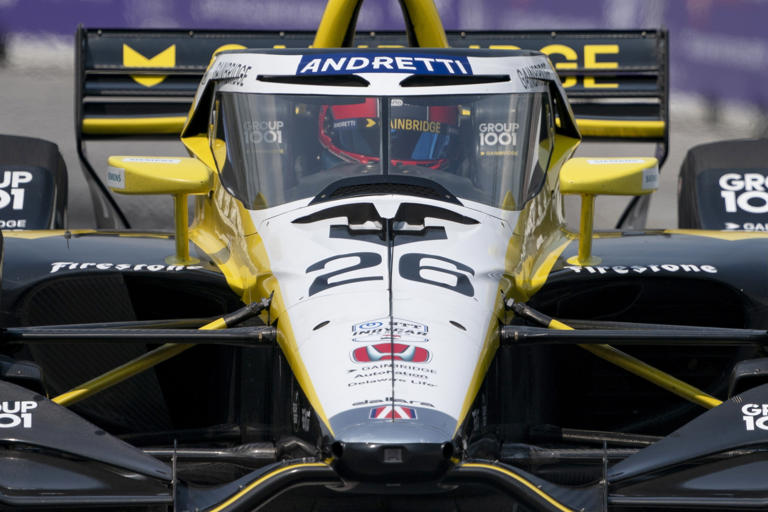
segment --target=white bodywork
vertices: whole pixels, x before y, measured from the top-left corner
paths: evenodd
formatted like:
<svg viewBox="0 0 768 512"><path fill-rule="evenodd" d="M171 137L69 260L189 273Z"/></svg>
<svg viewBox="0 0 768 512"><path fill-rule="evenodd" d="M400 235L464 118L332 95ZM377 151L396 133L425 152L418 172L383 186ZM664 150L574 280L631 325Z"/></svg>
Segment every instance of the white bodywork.
<svg viewBox="0 0 768 512"><path fill-rule="evenodd" d="M492 320L507 249L518 213L497 211L475 203L476 209L406 196L372 196L299 207L272 217L268 211L252 211L253 220L265 244L274 274L279 282L299 350L324 409L338 435L349 420L339 425L333 418L351 409L359 410L352 423L365 420L418 420L426 408L448 415L441 423L443 440L449 439L455 429ZM349 226L346 217L337 217L299 225L294 220L343 204L372 203L382 218L393 218L400 205L415 202L453 211L477 223L467 224L426 216L424 226L408 226L416 232L423 229L444 231L445 239L420 240L418 235L396 234L392 251L387 245L357 238L330 238L331 226ZM314 291L331 274L320 291ZM389 354L385 346L391 346L395 354Z"/></svg>
<svg viewBox="0 0 768 512"><path fill-rule="evenodd" d="M483 364L492 356L500 281L519 212L496 208L457 196L450 202L410 195L377 194L314 202L312 197L250 212L255 229L263 241L273 275L277 278L285 308L277 322L288 322L293 336L291 350L300 357L327 425L336 440L370 442L450 442L465 417L482 378ZM403 96L433 95L546 93L555 76L547 57L524 52L517 56L468 56L423 50L419 53L351 53L318 51L299 54L228 52L218 56L205 76L194 102L198 105L209 81L217 81L217 92L249 94ZM426 75L483 75L503 78L467 83L402 85L405 78L419 73ZM287 81L283 77L343 73L360 77L369 85L354 87ZM364 223L352 226L344 210L359 208L371 213ZM397 215L401 208L422 211L406 223ZM420 174L429 180L429 168Z"/></svg>

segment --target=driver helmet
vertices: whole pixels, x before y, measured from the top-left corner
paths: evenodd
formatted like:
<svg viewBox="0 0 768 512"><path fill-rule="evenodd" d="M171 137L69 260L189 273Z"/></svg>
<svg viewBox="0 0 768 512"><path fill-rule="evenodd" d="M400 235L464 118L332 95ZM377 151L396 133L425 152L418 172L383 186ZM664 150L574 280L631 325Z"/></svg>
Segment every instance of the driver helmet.
<svg viewBox="0 0 768 512"><path fill-rule="evenodd" d="M394 98L390 100L389 119L389 158L392 166L411 165L439 169L447 167L450 145L457 139L458 110L456 106L433 106L408 104L402 99ZM326 150L343 161L367 163L380 161L381 132L379 106L376 98L367 98L362 103L322 106L320 110L319 123L320 142Z"/></svg>

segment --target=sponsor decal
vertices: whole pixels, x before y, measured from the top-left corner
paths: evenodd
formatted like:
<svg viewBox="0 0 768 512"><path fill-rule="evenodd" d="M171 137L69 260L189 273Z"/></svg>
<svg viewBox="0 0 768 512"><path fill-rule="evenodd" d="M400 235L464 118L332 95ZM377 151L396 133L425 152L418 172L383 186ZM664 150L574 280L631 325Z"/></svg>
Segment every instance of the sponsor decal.
<svg viewBox="0 0 768 512"><path fill-rule="evenodd" d="M735 223L731 222L725 222L724 230L735 230L756 231L763 232L768 231L768 223L764 223L746 222L742 224Z"/></svg>
<svg viewBox="0 0 768 512"><path fill-rule="evenodd" d="M27 227L27 219L14 219L4 220L0 219L0 229L9 229L22 228L22 229Z"/></svg>
<svg viewBox="0 0 768 512"><path fill-rule="evenodd" d="M516 145L516 132L519 128L519 123L481 123L478 128L480 133L480 146L495 146L499 145L503 146Z"/></svg>
<svg viewBox="0 0 768 512"><path fill-rule="evenodd" d="M417 407L436 408L432 403L415 400L408 400L400 398L386 397L383 399L368 399L352 403L352 407L358 407L368 405L401 404L415 406Z"/></svg>
<svg viewBox="0 0 768 512"><path fill-rule="evenodd" d="M171 68L175 66L176 49L176 45L174 44L149 59L126 44L123 44L123 66L128 67L155 68ZM131 78L138 83L146 87L152 87L157 85L166 79L166 75L131 75Z"/></svg>
<svg viewBox="0 0 768 512"><path fill-rule="evenodd" d="M554 81L554 74L547 64L543 62L538 64L523 67L517 70L517 74L524 88L529 89L535 88L540 86L542 81Z"/></svg>
<svg viewBox="0 0 768 512"><path fill-rule="evenodd" d="M425 54L421 55L386 55L353 53L355 54L306 55L302 57L297 70L297 75L320 74L340 74L382 72L427 74L438 75L472 75L472 70L467 57L432 55Z"/></svg>
<svg viewBox="0 0 768 512"><path fill-rule="evenodd" d="M518 155L517 150L511 150L510 146L516 146L517 142L517 131L519 128L519 123L501 122L494 123L482 123L478 126L480 145L480 156Z"/></svg>
<svg viewBox="0 0 768 512"><path fill-rule="evenodd" d="M441 132L441 123L438 121L434 121L414 119L404 118L394 118L390 120L390 130L416 131L440 134Z"/></svg>
<svg viewBox="0 0 768 512"><path fill-rule="evenodd" d="M394 360L418 363L428 362L431 358L430 352L426 349L412 345L408 345L399 343L382 343L357 348L351 353L352 360L359 363L365 363L383 360Z"/></svg>
<svg viewBox="0 0 768 512"><path fill-rule="evenodd" d="M672 264L659 264L655 265L637 265L625 266L621 265L613 266L566 266L563 267L576 273L603 274L636 274L665 272L676 273L696 273L700 272L711 273L717 273L718 271L716 267L712 265Z"/></svg>
<svg viewBox="0 0 768 512"><path fill-rule="evenodd" d="M174 272L184 270L195 270L202 269L202 266L192 265L188 266L182 265L148 264L129 264L125 263L117 264L103 262L101 263L89 262L85 263L71 262L52 262L50 273L55 273L64 270L106 270L129 271L159 272L161 271Z"/></svg>
<svg viewBox="0 0 768 512"><path fill-rule="evenodd" d="M336 121L332 124L334 128L345 128L354 127L357 125L357 121L354 119L350 119L341 121Z"/></svg>
<svg viewBox="0 0 768 512"><path fill-rule="evenodd" d="M394 318L390 321L390 318L381 318L354 324L352 327L352 341L359 342L390 341L410 342L425 342L429 341L428 334L429 329L427 325L409 320Z"/></svg>
<svg viewBox="0 0 768 512"><path fill-rule="evenodd" d="M768 431L768 404L745 404L742 408L743 420L745 423L745 427L747 431L753 431L757 429Z"/></svg>
<svg viewBox="0 0 768 512"><path fill-rule="evenodd" d="M115 189L125 189L125 180L124 169L109 166L106 177L106 183L108 187Z"/></svg>
<svg viewBox="0 0 768 512"><path fill-rule="evenodd" d="M21 185L32 182L33 176L31 172L18 170L18 171L5 170L0 181L0 209L3 209L10 205L13 210L22 210L24 206L25 190Z"/></svg>
<svg viewBox="0 0 768 512"><path fill-rule="evenodd" d="M588 159L587 162L591 165L607 165L630 164L639 164L645 161L641 159L615 158L613 159Z"/></svg>
<svg viewBox="0 0 768 512"><path fill-rule="evenodd" d="M242 233L243 229L242 220L239 208L239 201L232 196L224 187L217 187L213 197L214 202L225 224L237 233Z"/></svg>
<svg viewBox="0 0 768 512"><path fill-rule="evenodd" d="M32 413L30 411L37 408L38 404L34 401L2 401L0 404L0 428L12 428L20 426L23 428L32 428Z"/></svg>
<svg viewBox="0 0 768 512"><path fill-rule="evenodd" d="M279 144L283 142L282 128L285 122L279 120L248 121L242 124L244 139L254 144L259 144L263 143L272 144Z"/></svg>
<svg viewBox="0 0 768 512"><path fill-rule="evenodd" d="M361 368L348 369L347 374L350 379L348 382L348 387L354 387L371 384L379 384L385 382L405 383L427 387L437 387L431 380L432 376L437 373L435 369L425 365L407 363L395 360L391 363L373 363Z"/></svg>
<svg viewBox="0 0 768 512"><path fill-rule="evenodd" d="M659 183L659 172L657 167L643 170L642 181L642 190L657 190Z"/></svg>
<svg viewBox="0 0 768 512"><path fill-rule="evenodd" d="M741 211L758 214L768 213L768 176L758 172L744 173L730 172L722 175L718 182L721 189L720 195L724 201L725 211L729 213L734 213Z"/></svg>
<svg viewBox="0 0 768 512"><path fill-rule="evenodd" d="M166 164L179 164L181 160L177 158L146 157L127 157L122 159L122 161L127 162L143 163Z"/></svg>
<svg viewBox="0 0 768 512"><path fill-rule="evenodd" d="M291 408L292 406L292 424L295 432L300 429L305 432L309 432L312 413L311 408L302 406L300 403L300 396L298 390L293 394Z"/></svg>
<svg viewBox="0 0 768 512"><path fill-rule="evenodd" d="M223 60L217 62L216 66L208 72L208 80L222 80L228 85L232 85L242 87L249 75L252 66L236 62Z"/></svg>
<svg viewBox="0 0 768 512"><path fill-rule="evenodd" d="M394 406L389 405L373 408L370 410L369 419L389 419L412 420L417 419L416 409L397 405Z"/></svg>

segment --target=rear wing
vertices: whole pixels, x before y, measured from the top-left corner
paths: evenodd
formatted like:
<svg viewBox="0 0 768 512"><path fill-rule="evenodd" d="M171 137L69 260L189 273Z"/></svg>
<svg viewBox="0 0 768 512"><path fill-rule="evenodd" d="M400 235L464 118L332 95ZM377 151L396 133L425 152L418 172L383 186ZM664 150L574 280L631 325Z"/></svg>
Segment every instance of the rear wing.
<svg viewBox="0 0 768 512"><path fill-rule="evenodd" d="M85 170L96 181L95 185L111 199L85 156L85 140L132 137L179 137L197 87L214 51L226 45L235 44L250 48L305 48L311 45L316 34L312 31L272 32L262 31L116 30L87 29L79 27L76 36L76 134L79 154ZM559 74L583 137L591 139L652 142L657 144L657 156L662 163L668 152L668 42L666 30L635 30L630 31L563 31L447 32L448 43L454 48L529 49L547 52ZM359 47L399 47L408 45L405 32L357 32L354 43ZM112 201L123 222L127 222Z"/></svg>

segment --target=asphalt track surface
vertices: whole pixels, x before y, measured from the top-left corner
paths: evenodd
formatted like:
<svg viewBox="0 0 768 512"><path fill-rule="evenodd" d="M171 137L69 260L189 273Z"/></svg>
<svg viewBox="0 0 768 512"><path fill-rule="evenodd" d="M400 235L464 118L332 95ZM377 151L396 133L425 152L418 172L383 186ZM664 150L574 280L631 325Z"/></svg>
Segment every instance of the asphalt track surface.
<svg viewBox="0 0 768 512"><path fill-rule="evenodd" d="M69 201L68 220L70 228L89 228L95 226L90 196L77 156L74 132L74 74L71 57L60 54L54 59L42 59L38 65L30 62L10 63L0 67L0 133L38 137L57 143L66 161L69 177ZM754 110L747 107L728 107L715 123L711 111L703 103L687 95L673 91L671 98L671 130L669 155L661 173L660 189L653 195L647 227L677 227L677 175L687 150L698 144L719 140L752 137L757 134L759 126ZM170 156L187 155L180 142L108 141L88 143L87 150L90 158L103 180L108 155L137 155ZM117 200L135 229L172 229L172 200L165 196L116 196ZM583 144L576 156L653 156L653 144L610 144ZM628 201L624 198L599 197L596 208L596 228L611 229ZM576 226L579 202L569 199L567 209L570 224Z"/></svg>

